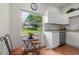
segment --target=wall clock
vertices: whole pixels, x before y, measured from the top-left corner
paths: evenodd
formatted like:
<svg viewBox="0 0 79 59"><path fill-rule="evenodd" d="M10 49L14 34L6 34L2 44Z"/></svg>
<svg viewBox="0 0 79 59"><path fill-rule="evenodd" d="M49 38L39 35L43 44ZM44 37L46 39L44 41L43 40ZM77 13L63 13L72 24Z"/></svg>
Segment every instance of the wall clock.
<svg viewBox="0 0 79 59"><path fill-rule="evenodd" d="M37 5L36 3L32 3L31 5L31 9L35 11L36 11L38 6Z"/></svg>

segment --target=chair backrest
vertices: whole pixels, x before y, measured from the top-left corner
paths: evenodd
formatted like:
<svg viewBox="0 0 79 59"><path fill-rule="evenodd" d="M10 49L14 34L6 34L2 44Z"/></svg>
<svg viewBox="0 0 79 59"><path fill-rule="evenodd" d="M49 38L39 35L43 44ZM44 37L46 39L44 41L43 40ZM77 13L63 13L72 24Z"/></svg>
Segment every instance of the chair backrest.
<svg viewBox="0 0 79 59"><path fill-rule="evenodd" d="M11 51L13 48L13 47L11 39L9 34L5 34L5 37L7 40Z"/></svg>
<svg viewBox="0 0 79 59"><path fill-rule="evenodd" d="M1 42L2 40L3 44L5 44L7 49L10 55L10 49L7 39L5 37L1 37L0 40ZM4 47L5 47L5 46L4 45Z"/></svg>
<svg viewBox="0 0 79 59"><path fill-rule="evenodd" d="M12 44L9 34L4 35L6 36L0 38L0 41L4 41L5 44L8 50L9 53L9 55L12 48Z"/></svg>
<svg viewBox="0 0 79 59"><path fill-rule="evenodd" d="M8 55L9 53L4 41L5 40L0 40L0 55Z"/></svg>

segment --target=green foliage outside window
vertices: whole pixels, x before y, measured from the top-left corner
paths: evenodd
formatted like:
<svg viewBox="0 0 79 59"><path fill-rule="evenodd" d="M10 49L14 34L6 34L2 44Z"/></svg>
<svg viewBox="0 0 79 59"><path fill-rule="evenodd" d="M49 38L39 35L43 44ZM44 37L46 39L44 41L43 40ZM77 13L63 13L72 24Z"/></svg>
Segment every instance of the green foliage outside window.
<svg viewBox="0 0 79 59"><path fill-rule="evenodd" d="M42 32L43 29L42 24L42 20L43 20L41 15L32 14L30 13L26 18L22 25L22 33L26 34L29 33L38 33Z"/></svg>

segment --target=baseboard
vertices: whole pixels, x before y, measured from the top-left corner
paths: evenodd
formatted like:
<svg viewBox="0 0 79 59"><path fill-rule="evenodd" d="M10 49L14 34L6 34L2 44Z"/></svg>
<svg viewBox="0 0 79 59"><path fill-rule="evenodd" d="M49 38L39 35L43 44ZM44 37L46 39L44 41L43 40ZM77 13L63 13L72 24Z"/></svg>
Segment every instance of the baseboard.
<svg viewBox="0 0 79 59"><path fill-rule="evenodd" d="M59 47L60 47L64 45L65 45L65 43L58 46Z"/></svg>

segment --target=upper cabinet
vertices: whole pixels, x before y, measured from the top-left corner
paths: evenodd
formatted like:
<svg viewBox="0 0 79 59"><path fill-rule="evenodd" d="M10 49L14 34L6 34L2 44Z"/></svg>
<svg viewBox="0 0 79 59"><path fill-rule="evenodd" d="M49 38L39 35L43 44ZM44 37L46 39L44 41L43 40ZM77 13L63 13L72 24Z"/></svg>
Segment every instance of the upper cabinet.
<svg viewBox="0 0 79 59"><path fill-rule="evenodd" d="M44 21L44 23L48 23L57 24L69 24L69 20L67 16L63 14L59 13L61 12L51 10L47 10L45 14Z"/></svg>

